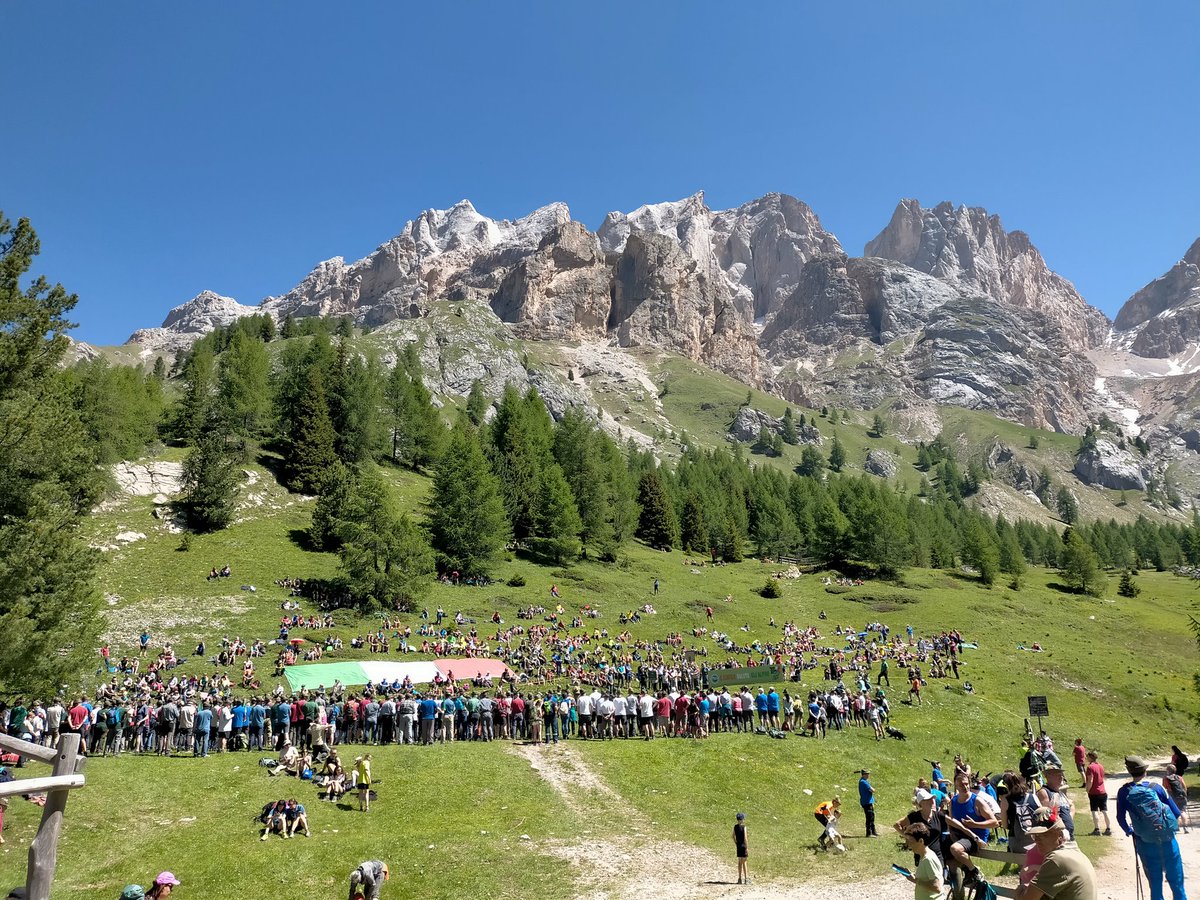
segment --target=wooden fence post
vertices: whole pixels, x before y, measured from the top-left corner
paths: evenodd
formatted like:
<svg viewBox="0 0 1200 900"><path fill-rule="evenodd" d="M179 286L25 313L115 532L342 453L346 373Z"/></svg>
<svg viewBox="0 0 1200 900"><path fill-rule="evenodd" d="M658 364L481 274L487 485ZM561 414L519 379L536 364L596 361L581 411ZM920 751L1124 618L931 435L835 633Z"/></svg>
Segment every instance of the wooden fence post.
<svg viewBox="0 0 1200 900"><path fill-rule="evenodd" d="M49 900L57 858L58 842L62 826L69 791L65 789L49 790L38 832L29 848L26 886L29 900ZM81 771L86 759L79 756L80 736L76 734L63 734L60 738L57 755L53 762L53 776L73 775Z"/></svg>

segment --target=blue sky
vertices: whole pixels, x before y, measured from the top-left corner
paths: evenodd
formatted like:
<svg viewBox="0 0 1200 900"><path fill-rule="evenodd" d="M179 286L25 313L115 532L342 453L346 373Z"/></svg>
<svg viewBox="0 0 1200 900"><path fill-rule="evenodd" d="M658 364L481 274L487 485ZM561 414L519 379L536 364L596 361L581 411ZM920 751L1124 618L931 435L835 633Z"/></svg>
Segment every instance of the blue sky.
<svg viewBox="0 0 1200 900"><path fill-rule="evenodd" d="M776 189L802 198L853 254L882 228L901 197L983 206L1031 235L1050 263L1111 317L1130 293L1168 269L1200 234L1200 60L1197 4L1080 2L676 3L625 3L34 3L5 3L2 28L9 118L0 147L0 209L32 220L44 247L37 268L79 294L77 338L115 344L205 288L252 303L292 287L322 258L364 256L422 210L469 198L483 214L511 219L557 199L593 229L607 212L705 191L710 207L724 209Z"/></svg>

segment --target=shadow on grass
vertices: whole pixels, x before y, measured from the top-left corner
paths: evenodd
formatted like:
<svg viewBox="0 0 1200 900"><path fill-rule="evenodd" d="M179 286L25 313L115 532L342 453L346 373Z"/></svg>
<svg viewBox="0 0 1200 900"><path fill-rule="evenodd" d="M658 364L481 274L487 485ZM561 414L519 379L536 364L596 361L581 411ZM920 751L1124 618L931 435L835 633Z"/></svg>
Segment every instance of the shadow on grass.
<svg viewBox="0 0 1200 900"><path fill-rule="evenodd" d="M288 530L288 538L297 547L307 552L318 552L318 548L312 542L308 529L298 528L294 528Z"/></svg>
<svg viewBox="0 0 1200 900"><path fill-rule="evenodd" d="M1052 590L1075 597L1082 597L1087 596L1078 590L1057 582L1048 582L1046 586Z"/></svg>

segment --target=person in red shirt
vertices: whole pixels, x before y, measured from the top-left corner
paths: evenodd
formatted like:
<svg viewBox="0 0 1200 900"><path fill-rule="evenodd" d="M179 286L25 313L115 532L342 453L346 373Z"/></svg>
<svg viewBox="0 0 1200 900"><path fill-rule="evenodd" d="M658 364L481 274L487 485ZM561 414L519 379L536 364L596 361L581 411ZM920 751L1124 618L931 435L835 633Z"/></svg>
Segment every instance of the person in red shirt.
<svg viewBox="0 0 1200 900"><path fill-rule="evenodd" d="M655 726L657 735L663 737L667 735L667 727L671 713L671 701L665 692L661 692L655 703L655 713L656 719Z"/></svg>
<svg viewBox="0 0 1200 900"><path fill-rule="evenodd" d="M74 733L80 733L84 723L88 721L90 714L82 698L68 711L68 718L69 730Z"/></svg>
<svg viewBox="0 0 1200 900"><path fill-rule="evenodd" d="M1081 786L1086 786L1086 769L1087 763L1086 758L1087 754L1087 750L1083 743L1082 738L1077 738L1074 745L1073 752L1074 763L1081 778Z"/></svg>
<svg viewBox="0 0 1200 900"><path fill-rule="evenodd" d="M1089 835L1094 836L1101 835L1100 822L1102 816L1105 827L1103 834L1109 837L1112 833L1109 815L1107 810L1108 798L1105 782L1105 770L1098 761L1097 755L1094 751L1090 751L1085 755L1089 763L1085 771L1085 787L1094 824L1094 829Z"/></svg>

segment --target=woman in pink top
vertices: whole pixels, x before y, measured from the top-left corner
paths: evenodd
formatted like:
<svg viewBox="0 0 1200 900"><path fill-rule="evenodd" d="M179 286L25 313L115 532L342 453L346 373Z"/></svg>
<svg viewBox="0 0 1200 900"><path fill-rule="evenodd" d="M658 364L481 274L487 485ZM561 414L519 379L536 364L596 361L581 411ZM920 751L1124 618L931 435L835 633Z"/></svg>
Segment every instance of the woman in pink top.
<svg viewBox="0 0 1200 900"><path fill-rule="evenodd" d="M1107 810L1108 798L1105 782L1105 769L1098 763L1096 752L1088 752L1086 756L1089 763L1085 770L1085 787L1094 824L1094 829L1090 834L1094 836L1103 834L1107 836L1112 836L1111 825ZM1105 827L1103 832L1099 829L1102 816Z"/></svg>

